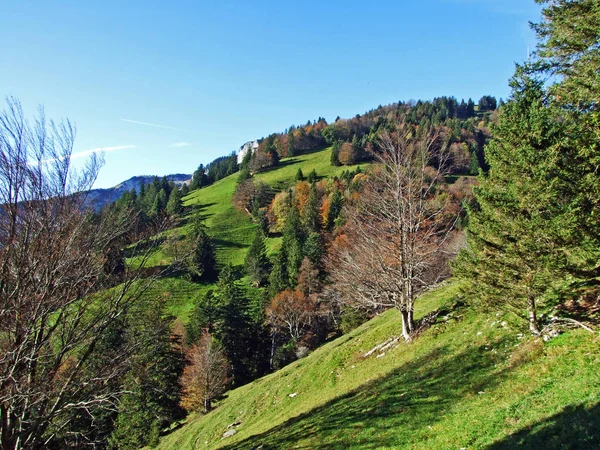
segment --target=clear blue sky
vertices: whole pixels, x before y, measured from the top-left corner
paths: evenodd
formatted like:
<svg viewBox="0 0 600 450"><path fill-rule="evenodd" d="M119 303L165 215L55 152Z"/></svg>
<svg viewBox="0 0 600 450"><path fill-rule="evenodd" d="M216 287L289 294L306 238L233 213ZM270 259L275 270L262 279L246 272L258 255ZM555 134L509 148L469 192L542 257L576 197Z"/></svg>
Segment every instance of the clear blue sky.
<svg viewBox="0 0 600 450"><path fill-rule="evenodd" d="M78 125L75 153L106 147L105 163L95 187L108 187L137 174L191 173L199 165L237 149L243 143L322 116L331 121L338 115L346 118L390 102L448 95L477 101L483 94L508 97L507 81L514 69L514 62L525 60L528 48L536 44L527 22L539 20L539 9L532 0L489 0L271 1L136 1L68 1L24 0L0 4L0 94L17 96L31 115L39 103L45 106L48 117L68 117Z"/></svg>

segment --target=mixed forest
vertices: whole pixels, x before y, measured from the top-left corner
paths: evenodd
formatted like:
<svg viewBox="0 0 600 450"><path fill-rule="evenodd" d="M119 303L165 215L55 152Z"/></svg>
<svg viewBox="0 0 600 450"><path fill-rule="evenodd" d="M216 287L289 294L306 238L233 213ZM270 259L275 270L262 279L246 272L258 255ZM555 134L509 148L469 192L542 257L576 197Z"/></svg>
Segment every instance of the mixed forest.
<svg viewBox="0 0 600 450"><path fill-rule="evenodd" d="M466 325L493 312L501 315L508 340L525 339L534 355L544 355L544 346L574 330L597 337L600 308L600 46L600 7L595 0L535 0L544 6L542 21L533 25L539 44L531 59L516 66L508 100L485 96L477 100L448 97L390 104L331 123L321 117L259 139L257 148L246 153L239 164L235 153L198 166L190 183L179 186L160 177L97 211L85 200L103 163L96 155L77 173L70 165L76 129L69 121L53 122L40 113L29 121L17 100L9 97L0 117L0 448L99 448L132 449L154 447L187 429L172 430L203 415L208 421L227 399L242 391L249 398L278 373L293 376L298 365L360 335L380 357L403 342L414 359L402 362L416 374L431 361L418 365L419 341L428 346L445 333L467 346L476 341L450 328L460 316ZM464 383L479 384L479 371L496 363L491 355L484 365L465 366ZM264 448L289 448L285 426L271 432L279 441ZM582 430L586 446L600 443L598 431ZM452 304L435 304L436 292L451 293ZM386 335L364 330L386 319ZM445 374L433 369L418 378L432 380ZM419 384L401 395L423 392ZM234 448L256 448L254 440ZM522 354L514 358L533 362L533 357ZM412 446L407 436L399 446ZM381 389L396 389L391 382Z"/></svg>

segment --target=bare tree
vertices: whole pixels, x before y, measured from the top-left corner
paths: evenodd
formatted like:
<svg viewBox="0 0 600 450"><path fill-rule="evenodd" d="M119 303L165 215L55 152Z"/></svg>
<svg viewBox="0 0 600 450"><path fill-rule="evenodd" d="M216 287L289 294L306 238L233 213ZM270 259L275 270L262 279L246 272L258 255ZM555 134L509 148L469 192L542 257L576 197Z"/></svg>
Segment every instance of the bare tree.
<svg viewBox="0 0 600 450"><path fill-rule="evenodd" d="M228 371L230 366L223 349L212 337L209 333L203 333L199 343L194 345L186 352L188 364L184 370L181 381L183 392L181 404L187 411L197 411L202 407L206 414L212 409L212 401L225 391L230 380Z"/></svg>
<svg viewBox="0 0 600 450"><path fill-rule="evenodd" d="M266 311L267 319L274 331L284 330L295 343L301 338L307 327L311 325L316 313L315 301L298 289L295 290L287 289L276 295L272 300Z"/></svg>
<svg viewBox="0 0 600 450"><path fill-rule="evenodd" d="M78 173L70 166L76 128L69 122L47 122L42 109L32 124L25 119L21 106L15 99L7 99L7 109L0 113L0 449L43 448L57 435L69 430L71 418L79 411L88 412L99 407L113 408L119 395L111 382L122 374L131 349L123 347L115 354L110 364L95 365L96 348L110 324L122 317L138 296L146 290L151 280L140 280L126 266L117 277L107 270L107 251L121 241L131 229L132 221L127 217L97 216L85 209L86 193L94 182L102 161L94 154Z"/></svg>
<svg viewBox="0 0 600 450"><path fill-rule="evenodd" d="M438 137L432 130L421 137L416 137L414 127L401 122L393 133L387 132L380 137L379 164L372 169L356 207L348 213L349 218L344 234L339 237L332 249L328 264L334 286L346 302L355 307L376 310L392 307L398 309L402 317L402 334L406 340L410 340L415 327L413 317L415 299L421 292L435 284L448 274L446 249L458 216L458 206L449 193L443 189L449 152L438 141Z"/></svg>

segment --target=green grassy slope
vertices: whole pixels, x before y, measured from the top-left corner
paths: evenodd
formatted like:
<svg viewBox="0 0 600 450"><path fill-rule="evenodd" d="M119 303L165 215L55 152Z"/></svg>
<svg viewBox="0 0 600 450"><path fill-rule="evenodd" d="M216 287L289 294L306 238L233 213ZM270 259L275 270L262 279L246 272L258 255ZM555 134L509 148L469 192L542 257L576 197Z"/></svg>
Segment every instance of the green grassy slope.
<svg viewBox="0 0 600 450"><path fill-rule="evenodd" d="M182 200L185 206L197 206L204 216L208 232L215 244L217 263L221 266L228 264L239 266L243 264L246 253L251 243L256 227L246 214L235 209L232 204L232 198L237 182L238 174L236 173L204 188L192 192ZM276 191L280 191L294 184L296 173L299 167L306 176L314 169L320 178L338 176L345 170L353 170L355 166L335 167L330 165L331 147L325 149L281 160L279 166L266 172L257 174L256 178L267 183ZM205 283L194 283L178 278L169 277L157 280L146 296L161 296L166 298L169 312L185 322L193 306L195 298L210 289L212 285ZM147 267L168 265L169 259L159 247L150 257ZM268 238L267 242L268 250L272 253L280 246L280 238ZM168 232L177 233L187 233L187 224Z"/></svg>
<svg viewBox="0 0 600 450"><path fill-rule="evenodd" d="M192 417L187 424L162 439L159 449L225 448L230 449L285 449L289 448L332 449L414 448L418 449L501 448L600 448L600 338L582 330L570 331L545 344L510 327L502 314L483 314L457 304L457 286L449 285L420 299L416 316L422 316L437 308L445 309L435 324L410 344L401 342L395 347L365 358L364 354L378 344L399 333L400 319L396 311L388 311L350 333L316 350L308 356L275 373L233 391L209 415ZM239 420L234 437L222 438L227 425Z"/></svg>

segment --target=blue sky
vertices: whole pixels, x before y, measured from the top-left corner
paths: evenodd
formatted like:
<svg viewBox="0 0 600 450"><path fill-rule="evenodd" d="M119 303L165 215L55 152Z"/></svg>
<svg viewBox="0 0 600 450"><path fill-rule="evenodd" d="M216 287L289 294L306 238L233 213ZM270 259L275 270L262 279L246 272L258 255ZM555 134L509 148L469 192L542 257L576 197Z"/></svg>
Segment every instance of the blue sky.
<svg viewBox="0 0 600 450"><path fill-rule="evenodd" d="M536 42L527 22L539 20L539 8L530 0L381 0L377 2L353 1L153 1L68 1L24 0L0 5L0 94L17 96L31 115L41 103L51 118L69 117L78 127L75 154L105 148L105 163L95 187L108 187L137 174L191 173L199 165L237 149L243 143L322 116L331 121L338 115L346 118L389 102L449 95L477 100L483 95L508 96L507 82L517 61L522 61Z"/></svg>

